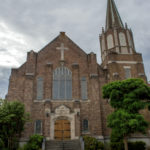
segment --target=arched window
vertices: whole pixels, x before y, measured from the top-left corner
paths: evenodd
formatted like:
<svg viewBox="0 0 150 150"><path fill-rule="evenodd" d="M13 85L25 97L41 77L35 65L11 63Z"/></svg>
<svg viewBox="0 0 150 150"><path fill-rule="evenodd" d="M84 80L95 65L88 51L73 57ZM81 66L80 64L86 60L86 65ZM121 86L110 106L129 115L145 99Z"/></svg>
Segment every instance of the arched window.
<svg viewBox="0 0 150 150"><path fill-rule="evenodd" d="M35 134L42 134L42 121L40 120L36 120L35 123Z"/></svg>
<svg viewBox="0 0 150 150"><path fill-rule="evenodd" d="M89 124L87 119L84 119L83 122L83 131L85 131L85 132L89 130Z"/></svg>
<svg viewBox="0 0 150 150"><path fill-rule="evenodd" d="M119 32L119 37L121 47L122 46L126 46L127 44L126 43L126 39L125 34L121 32L120 34Z"/></svg>
<svg viewBox="0 0 150 150"><path fill-rule="evenodd" d="M56 69L55 69L53 73L53 99L60 100L58 99L65 100L72 99L72 73L68 68L64 67L60 67Z"/></svg>
<svg viewBox="0 0 150 150"><path fill-rule="evenodd" d="M107 45L108 49L110 49L114 47L113 37L110 33L107 37Z"/></svg>

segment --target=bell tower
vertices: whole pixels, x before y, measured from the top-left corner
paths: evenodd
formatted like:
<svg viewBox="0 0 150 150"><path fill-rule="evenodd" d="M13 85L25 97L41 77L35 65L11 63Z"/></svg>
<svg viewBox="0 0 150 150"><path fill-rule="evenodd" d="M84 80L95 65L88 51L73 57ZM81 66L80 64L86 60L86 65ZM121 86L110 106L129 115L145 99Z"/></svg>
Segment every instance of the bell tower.
<svg viewBox="0 0 150 150"><path fill-rule="evenodd" d="M102 65L103 69L107 69L108 75L108 80L110 81L117 80L121 80L129 78L143 78L146 82L146 79L143 62L141 54L136 52L134 42L132 30L128 28L127 23L124 25L121 18L116 6L114 0L108 0L107 4L106 23L105 30L103 27L102 29L102 33L100 36L101 53Z"/></svg>

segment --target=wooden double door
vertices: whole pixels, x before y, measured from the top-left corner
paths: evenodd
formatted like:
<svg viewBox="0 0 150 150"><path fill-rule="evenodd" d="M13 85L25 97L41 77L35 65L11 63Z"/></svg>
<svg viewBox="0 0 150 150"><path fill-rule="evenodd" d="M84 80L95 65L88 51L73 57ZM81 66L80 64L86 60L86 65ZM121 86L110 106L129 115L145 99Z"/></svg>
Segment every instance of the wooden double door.
<svg viewBox="0 0 150 150"><path fill-rule="evenodd" d="M66 120L57 120L55 123L55 140L69 140L71 138L70 127L70 121Z"/></svg>

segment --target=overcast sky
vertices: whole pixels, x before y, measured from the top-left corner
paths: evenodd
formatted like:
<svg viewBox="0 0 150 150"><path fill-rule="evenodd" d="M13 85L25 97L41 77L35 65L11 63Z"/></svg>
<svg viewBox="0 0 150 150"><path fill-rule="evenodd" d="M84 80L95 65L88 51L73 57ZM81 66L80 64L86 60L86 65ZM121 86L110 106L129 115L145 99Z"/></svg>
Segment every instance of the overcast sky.
<svg viewBox="0 0 150 150"><path fill-rule="evenodd" d="M65 31L68 36L82 48L85 52L89 53L92 51L96 53L98 62L101 63L100 53L99 36L101 29L105 24L107 0L0 0L0 97L4 97L7 92L8 84L10 73L11 68L19 67L21 64L25 62L27 52L33 49L33 50L37 52L48 43L52 40L58 35L60 31ZM115 0L122 19L124 23L127 22L129 27L131 28L134 34L135 43L136 51L142 53L146 72L149 81L150 79L150 66L149 68L150 60L150 14L149 16L150 8L150 0Z"/></svg>

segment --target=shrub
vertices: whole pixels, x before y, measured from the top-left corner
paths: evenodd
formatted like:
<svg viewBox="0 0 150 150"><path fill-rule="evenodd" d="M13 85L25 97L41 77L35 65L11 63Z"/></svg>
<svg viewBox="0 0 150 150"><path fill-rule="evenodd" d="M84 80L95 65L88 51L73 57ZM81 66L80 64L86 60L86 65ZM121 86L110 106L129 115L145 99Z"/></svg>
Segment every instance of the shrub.
<svg viewBox="0 0 150 150"><path fill-rule="evenodd" d="M146 150L146 143L145 143L141 141L137 141L135 142L130 142L128 143L129 149L130 150Z"/></svg>
<svg viewBox="0 0 150 150"><path fill-rule="evenodd" d="M110 143L108 142L107 141L104 145L104 150L111 150Z"/></svg>
<svg viewBox="0 0 150 150"><path fill-rule="evenodd" d="M124 145L123 140L121 136L116 130L112 130L111 136L111 140L110 144L111 150L124 150Z"/></svg>
<svg viewBox="0 0 150 150"><path fill-rule="evenodd" d="M27 143L28 144L25 144L23 149L26 150L37 150L41 149L43 140L43 136L39 135L32 135Z"/></svg>
<svg viewBox="0 0 150 150"><path fill-rule="evenodd" d="M85 144L85 150L104 150L104 144L96 139L96 138L91 137L87 136L85 136L83 137Z"/></svg>
<svg viewBox="0 0 150 150"><path fill-rule="evenodd" d="M9 150L9 149L5 147L5 145L2 139L0 137L0 150Z"/></svg>
<svg viewBox="0 0 150 150"><path fill-rule="evenodd" d="M2 139L0 137L0 149L4 148L4 143Z"/></svg>
<svg viewBox="0 0 150 150"><path fill-rule="evenodd" d="M138 141L134 142L128 142L128 149L131 150L146 150L146 143L145 143L141 141ZM123 142L111 142L110 147L111 145L111 150L124 150L124 146Z"/></svg>
<svg viewBox="0 0 150 150"><path fill-rule="evenodd" d="M110 144L111 150L124 150L124 146L123 142L111 142Z"/></svg>
<svg viewBox="0 0 150 150"><path fill-rule="evenodd" d="M24 145L23 147L20 147L16 150L24 150Z"/></svg>

